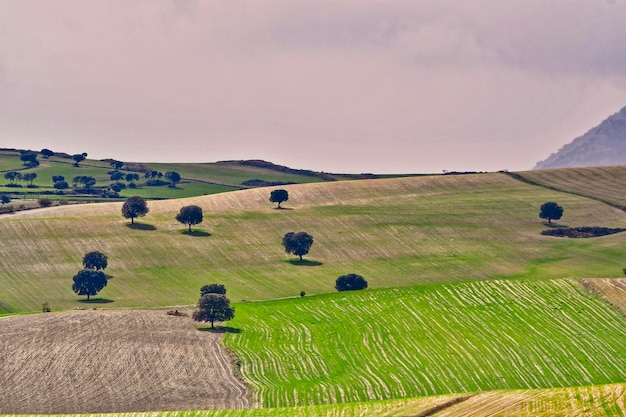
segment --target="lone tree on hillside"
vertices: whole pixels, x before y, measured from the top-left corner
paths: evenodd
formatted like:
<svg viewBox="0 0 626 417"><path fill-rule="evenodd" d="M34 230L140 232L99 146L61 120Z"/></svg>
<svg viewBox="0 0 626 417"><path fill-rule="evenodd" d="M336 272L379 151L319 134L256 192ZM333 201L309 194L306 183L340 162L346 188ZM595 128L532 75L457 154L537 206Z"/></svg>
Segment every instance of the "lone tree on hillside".
<svg viewBox="0 0 626 417"><path fill-rule="evenodd" d="M290 253L299 256L301 262L302 260L302 256L308 254L309 251L313 243L313 237L305 232L289 232L284 235L282 242L286 253Z"/></svg>
<svg viewBox="0 0 626 417"><path fill-rule="evenodd" d="M55 153L49 149L45 148L41 150L40 153L45 159L48 159L56 154Z"/></svg>
<svg viewBox="0 0 626 417"><path fill-rule="evenodd" d="M201 223L203 220L203 215L202 208L198 206L194 205L189 205L181 208L179 213L178 213L175 218L179 223L187 224L189 228L189 232L191 232L191 226Z"/></svg>
<svg viewBox="0 0 626 417"><path fill-rule="evenodd" d="M93 252L86 253L83 258L82 262L85 269L102 270L106 269L108 265L108 259L106 255L98 251L91 251Z"/></svg>
<svg viewBox="0 0 626 417"><path fill-rule="evenodd" d="M200 290L201 296L212 293L214 294L218 294L225 295L226 293L226 289L224 285L220 284L207 284L209 285L204 285Z"/></svg>
<svg viewBox="0 0 626 417"><path fill-rule="evenodd" d="M87 299L89 302L90 296L95 295L107 285L107 278L103 272L91 269L84 269L79 272L73 278L74 284L73 282L72 288L75 293L79 295L87 295Z"/></svg>
<svg viewBox="0 0 626 417"><path fill-rule="evenodd" d="M343 275L337 278L335 288L339 291L343 291L360 290L365 289L369 286L367 282L362 276L352 273L351 274Z"/></svg>
<svg viewBox="0 0 626 417"><path fill-rule="evenodd" d="M165 177L170 183L169 187L171 188L175 188L177 183L180 182L181 178L180 174L177 172L173 171L169 171L165 173Z"/></svg>
<svg viewBox="0 0 626 417"><path fill-rule="evenodd" d="M4 195L0 195L0 208L4 206L4 205L9 203L11 200L9 196L2 194Z"/></svg>
<svg viewBox="0 0 626 417"><path fill-rule="evenodd" d="M235 308L230 305L230 301L226 296L222 294L209 293L202 296L197 303L198 310L194 312L192 316L195 321L211 322L211 328L214 328L214 322L216 321L221 322L230 320L234 318Z"/></svg>
<svg viewBox="0 0 626 417"><path fill-rule="evenodd" d="M563 214L563 208L555 202L546 202L541 206L540 210L539 217L543 219L547 219L550 224L552 219L557 220L561 218Z"/></svg>
<svg viewBox="0 0 626 417"><path fill-rule="evenodd" d="M124 203L121 210L123 217L131 219L131 224L134 224L134 218L139 217L145 216L149 211L146 201L142 197L138 196L132 196L127 199Z"/></svg>
<svg viewBox="0 0 626 417"><path fill-rule="evenodd" d="M279 189L271 191L269 201L278 204L277 208L281 209L281 203L287 201L289 198L288 192L286 190L282 189Z"/></svg>
<svg viewBox="0 0 626 417"><path fill-rule="evenodd" d="M80 162L84 161L88 155L87 153L83 153L79 154L76 154L72 155L72 159L75 161L74 166L77 167L78 167Z"/></svg>

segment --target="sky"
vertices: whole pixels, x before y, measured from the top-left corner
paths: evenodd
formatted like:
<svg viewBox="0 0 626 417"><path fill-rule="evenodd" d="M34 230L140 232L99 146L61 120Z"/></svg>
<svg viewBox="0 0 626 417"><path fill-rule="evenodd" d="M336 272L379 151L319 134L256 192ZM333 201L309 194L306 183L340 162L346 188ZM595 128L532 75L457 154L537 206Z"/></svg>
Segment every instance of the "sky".
<svg viewBox="0 0 626 417"><path fill-rule="evenodd" d="M626 0L331 0L0 0L0 147L80 153L87 152L90 158L148 162L213 162L222 160L261 159L296 168L339 173L431 173L457 171L527 170L626 105Z"/></svg>

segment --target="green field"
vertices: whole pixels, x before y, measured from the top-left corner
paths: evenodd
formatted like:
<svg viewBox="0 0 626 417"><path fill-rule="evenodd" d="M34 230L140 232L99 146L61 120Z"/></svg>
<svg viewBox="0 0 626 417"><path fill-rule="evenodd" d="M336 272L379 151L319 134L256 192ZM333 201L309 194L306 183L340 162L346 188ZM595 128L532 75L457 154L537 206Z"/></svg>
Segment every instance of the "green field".
<svg viewBox="0 0 626 417"><path fill-rule="evenodd" d="M120 215L121 202L61 206L0 216L0 315L40 311L44 301L55 310L78 308L134 308L194 305L202 285L213 282L224 283L238 311L224 342L239 356L242 374L253 389L256 402L267 409L184 412L167 415L233 416L418 415L442 404L448 405L435 415L625 415L626 321L624 314L581 284L581 279L597 278L599 292L606 285L618 299L622 287L608 286L605 279L623 277L626 233L590 239L550 238L539 233L547 227L538 216L540 205L555 200L566 210L555 226L626 227L626 214L619 209L622 166L597 175L584 170L565 170L554 176L543 173L521 173L530 184L503 173L307 183L283 186L291 196L280 211L269 200L270 187L203 195L202 187L231 187L244 177L270 179L254 172L220 166L211 178L200 178L210 168L196 164L188 167L179 189L145 197L173 199L149 202L150 212L133 227ZM89 305L71 291L71 278L80 269L83 254L98 249L109 256L109 283ZM304 263L284 253L280 241L286 232L304 230L316 240ZM187 228L173 220L180 207L191 204L201 205L205 216L195 235L181 234ZM335 293L334 278L352 271L368 279L370 290L350 293ZM83 172L100 172L109 164L99 163L102 167L82 167ZM40 169L47 173L56 162L42 162ZM1 156L0 167L10 167L11 160ZM159 171L179 166L162 164Z"/></svg>
<svg viewBox="0 0 626 417"><path fill-rule="evenodd" d="M626 195L623 191L626 186L626 166L612 166L606 167L568 168L544 170L526 171L517 173L525 179L538 184L556 189L605 201L618 206L626 206Z"/></svg>
<svg viewBox="0 0 626 417"><path fill-rule="evenodd" d="M351 181L290 185L287 210L275 210L269 199L270 188L253 189L180 200L150 201L150 214L137 220L146 227L131 229L120 213L121 202L59 207L0 216L0 268L0 307L6 312L37 311L45 300L55 309L72 308L81 304L71 290L71 278L80 268L83 254L98 249L109 256L108 274L114 277L100 295L115 302L107 307L147 307L194 304L200 287L209 282L224 282L234 301L267 299L297 295L301 290L311 294L332 292L336 276L352 272L366 276L372 289L433 283L504 278L621 277L626 234L619 234L593 239L560 239L539 235L545 227L538 217L539 206L547 200L557 200L566 210L559 224L626 227L626 215L620 210L596 201L525 184L501 174ZM280 243L285 232L305 230L316 240L304 264L292 263L293 257L285 254ZM204 208L205 220L198 227L206 236L186 236L179 233L185 228L173 219L181 206L195 203Z"/></svg>
<svg viewBox="0 0 626 417"><path fill-rule="evenodd" d="M585 290L574 280L512 280L446 284L346 293L237 305L237 317L228 324L242 332L228 334L224 342L235 351L241 361L241 372L254 388L258 402L270 407L352 402L503 389L526 389L626 382L626 320L620 312Z"/></svg>
<svg viewBox="0 0 626 417"><path fill-rule="evenodd" d="M135 189L126 188L120 193L121 197L139 195L145 198L157 199L183 198L231 191L246 188L242 183L248 180L255 179L271 182L298 183L307 183L324 181L321 177L280 171L273 169L251 166L239 163L239 161L195 164L187 163L170 164L156 163L141 163L129 162L129 167L148 169L161 172L176 171L181 175L182 179L175 189L164 186L145 186L144 172L139 172L140 178ZM38 188L26 188L26 181L18 182L22 187L6 187L7 180L0 178L0 192L19 198L20 193L25 198L38 199L45 191L55 191L51 180L54 175L64 176L71 187L73 177L84 175L96 178L96 187L105 187L112 184L109 173L113 169L107 161L87 159L75 167L72 159L53 157L46 159L39 157L40 166L33 168L25 168L20 160L17 152L0 150L0 174L13 170L19 170L22 174L33 172L38 175L33 184ZM67 190L65 195L51 195L51 199L63 199L74 198ZM339 180L351 179L346 175L331 175L330 179ZM136 171L121 169L122 174Z"/></svg>

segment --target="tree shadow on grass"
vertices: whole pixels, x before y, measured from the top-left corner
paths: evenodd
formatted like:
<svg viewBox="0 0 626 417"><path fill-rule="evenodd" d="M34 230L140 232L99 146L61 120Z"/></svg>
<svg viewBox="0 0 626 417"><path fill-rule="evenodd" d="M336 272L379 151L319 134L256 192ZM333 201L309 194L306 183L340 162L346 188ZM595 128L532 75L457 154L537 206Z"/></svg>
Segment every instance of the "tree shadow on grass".
<svg viewBox="0 0 626 417"><path fill-rule="evenodd" d="M273 209L278 210L294 210L293 208L285 207L276 207Z"/></svg>
<svg viewBox="0 0 626 417"><path fill-rule="evenodd" d="M241 329L235 328L227 326L216 326L215 328L207 327L198 327L197 330L202 331L204 331L212 333L241 333L244 331Z"/></svg>
<svg viewBox="0 0 626 417"><path fill-rule="evenodd" d="M197 237L206 237L211 236L211 233L204 231L199 230L195 230L189 231L188 229L184 229L186 230L181 231L181 234Z"/></svg>
<svg viewBox="0 0 626 417"><path fill-rule="evenodd" d="M132 223L126 225L128 228L136 230L141 230L152 231L157 230L157 229L154 225L142 223Z"/></svg>
<svg viewBox="0 0 626 417"><path fill-rule="evenodd" d="M302 260L298 259L290 259L285 261L286 262L296 266L318 266L323 265L323 263L318 261L314 261L305 259Z"/></svg>
<svg viewBox="0 0 626 417"><path fill-rule="evenodd" d="M88 304L106 304L114 302L114 300L99 297L97 298L91 298L88 300L84 299L80 300L77 300L81 303Z"/></svg>

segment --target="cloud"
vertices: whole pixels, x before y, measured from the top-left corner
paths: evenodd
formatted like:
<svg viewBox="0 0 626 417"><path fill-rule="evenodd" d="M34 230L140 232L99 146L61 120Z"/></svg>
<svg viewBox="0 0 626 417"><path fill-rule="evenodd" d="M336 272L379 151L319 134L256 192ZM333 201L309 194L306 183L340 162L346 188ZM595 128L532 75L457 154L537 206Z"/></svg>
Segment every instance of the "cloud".
<svg viewBox="0 0 626 417"><path fill-rule="evenodd" d="M8 147L78 147L67 151L87 151L96 156L137 159L205 161L261 157L277 162L324 170L389 171L437 171L443 169L529 169L534 163L622 107L626 83L625 4L559 0L551 2L531 0L525 2L376 0L370 1L273 0L269 1L97 0L4 0L0 18L0 142Z"/></svg>

